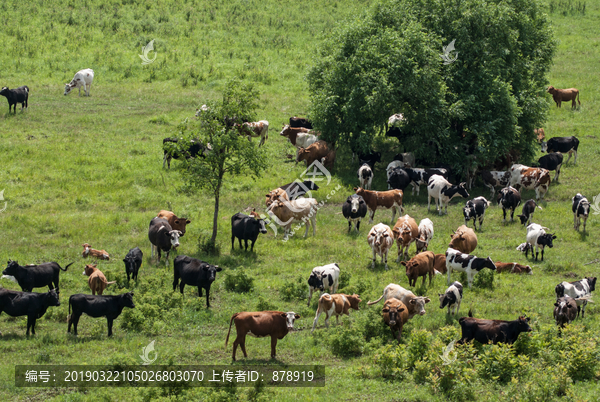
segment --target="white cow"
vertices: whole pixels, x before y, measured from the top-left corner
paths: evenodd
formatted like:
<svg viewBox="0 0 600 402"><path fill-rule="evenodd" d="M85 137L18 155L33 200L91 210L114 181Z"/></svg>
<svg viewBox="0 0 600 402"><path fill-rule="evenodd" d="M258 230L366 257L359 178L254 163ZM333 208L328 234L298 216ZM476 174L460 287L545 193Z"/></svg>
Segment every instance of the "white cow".
<svg viewBox="0 0 600 402"><path fill-rule="evenodd" d="M309 288L308 306L310 306L310 302L313 292L318 289L322 295L326 287L330 293L336 293L339 285L339 281L340 269L337 263L332 263L327 265L314 267L308 280Z"/></svg>
<svg viewBox="0 0 600 402"><path fill-rule="evenodd" d="M428 218L424 218L424 219L420 221L418 228L419 232L419 237L416 241L417 253L419 253L423 251L427 251L428 245L432 238L433 238L434 232L433 222Z"/></svg>
<svg viewBox="0 0 600 402"><path fill-rule="evenodd" d="M527 232L526 241L530 246L525 248L526 257L527 257L529 249L532 251L532 256L535 248L535 259L537 262L538 256L538 247L542 249L541 256L541 261L543 261L544 251L544 247L547 246L552 249L553 245L553 241L557 237L553 234L546 233L547 228L535 223L531 223L527 228Z"/></svg>
<svg viewBox="0 0 600 402"><path fill-rule="evenodd" d="M388 270L387 259L387 255L393 244L394 240L393 232L390 227L382 223L380 223L372 227L372 228L368 235L368 243L373 252L372 264L372 268L375 268L376 256L377 255L381 256L382 262L385 262L385 269Z"/></svg>
<svg viewBox="0 0 600 402"><path fill-rule="evenodd" d="M440 175L433 175L429 178L427 187L428 193L428 212L430 209L430 199L433 197L436 203L436 210L438 210L440 215L442 215L442 209L445 205L445 211L447 215L447 207L450 200L457 195L466 198L470 197L467 191L464 187L465 183L464 182L457 185L453 185Z"/></svg>
<svg viewBox="0 0 600 402"><path fill-rule="evenodd" d="M81 87L83 87L85 96L90 96L90 91L94 76L94 71L91 69L84 69L77 72L74 77L70 83L65 84L65 90L64 95L68 95L73 88L79 88L79 97L81 94Z"/></svg>

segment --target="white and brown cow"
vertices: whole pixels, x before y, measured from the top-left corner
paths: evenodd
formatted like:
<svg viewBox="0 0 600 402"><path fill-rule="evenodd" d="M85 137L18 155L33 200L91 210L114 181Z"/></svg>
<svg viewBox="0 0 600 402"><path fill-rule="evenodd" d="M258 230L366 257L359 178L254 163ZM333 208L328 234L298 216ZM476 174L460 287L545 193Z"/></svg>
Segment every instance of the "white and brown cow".
<svg viewBox="0 0 600 402"><path fill-rule="evenodd" d="M261 139L258 146L262 146L268 138L268 134L269 122L266 120L262 120L257 122L245 122L241 124L236 125L239 133L248 137L248 140L251 140L251 137L260 137Z"/></svg>
<svg viewBox="0 0 600 402"><path fill-rule="evenodd" d="M511 177L510 185L516 188L521 192L523 188L529 190L535 190L536 196L536 200L542 199L548 190L551 180L551 179L548 169L530 167L520 164L515 164L510 167Z"/></svg>
<svg viewBox="0 0 600 402"><path fill-rule="evenodd" d="M387 260L387 256L393 244L394 236L390 227L382 223L373 226L368 235L368 243L373 252L372 264L372 268L375 268L376 256L379 255L385 264L385 269L388 270Z"/></svg>
<svg viewBox="0 0 600 402"><path fill-rule="evenodd" d="M270 207L273 203L274 201L278 200L282 202L290 201L289 195L288 195L287 191L281 188L276 188L278 189L271 190L267 195L266 193L266 198L265 202L267 207Z"/></svg>
<svg viewBox="0 0 600 402"><path fill-rule="evenodd" d="M417 253L427 250L429 243L432 239L434 234L434 230L433 223L429 218L425 218L420 221L418 228L419 233L419 237L416 239L416 243Z"/></svg>
<svg viewBox="0 0 600 402"><path fill-rule="evenodd" d="M318 137L314 133L313 131L306 128L300 127L290 127L289 125L285 125L280 133L281 136L288 138L289 142L297 148L305 148L318 141Z"/></svg>
<svg viewBox="0 0 600 402"><path fill-rule="evenodd" d="M481 173L481 177L485 186L489 188L491 192L491 199L494 196L496 187L505 187L509 185L511 174L507 171L495 171L483 170Z"/></svg>
<svg viewBox="0 0 600 402"><path fill-rule="evenodd" d="M396 262L400 261L401 255L408 259L408 250L410 246L418 237L419 233L417 224L414 218L410 217L408 214L398 218L398 219L392 230L395 239L398 247L398 257Z"/></svg>
<svg viewBox="0 0 600 402"><path fill-rule="evenodd" d="M497 273L505 272L514 273L516 274L527 273L531 275L533 274L532 268L528 264L527 266L519 264L514 262L510 263L506 263L498 261L495 262L496 268Z"/></svg>
<svg viewBox="0 0 600 402"><path fill-rule="evenodd" d="M289 201L274 200L266 212L280 225L285 228L284 238L288 238L292 223L297 222L305 223L306 228L304 237L307 237L310 225L312 225L314 237L316 234L316 216L318 209L318 202L313 198L301 198Z"/></svg>
<svg viewBox="0 0 600 402"><path fill-rule="evenodd" d="M337 324L339 325L339 316L343 314L348 315L350 309L359 310L359 303L362 301L357 294L350 295L344 294L332 294L324 293L319 300L318 307L311 332L313 332L317 324L319 318L321 314L325 313L326 317L325 322L326 327L330 327L328 322L332 315L335 315Z"/></svg>
<svg viewBox="0 0 600 402"><path fill-rule="evenodd" d="M425 305L431 301L428 297L418 296L414 295L414 293L396 284L391 283L386 286L381 297L376 300L367 302L367 305L372 305L377 303L383 299L387 300L394 299L400 300L407 308L408 312L408 319L412 318L416 315L422 315L426 314Z"/></svg>
<svg viewBox="0 0 600 402"><path fill-rule="evenodd" d="M402 205L403 199L403 192L400 190L376 191L365 190L359 187L353 189L357 194L363 197L370 213L370 218L369 223L373 223L374 214L377 208L392 209L392 218L391 222L394 223L397 208L402 213L405 211Z"/></svg>
<svg viewBox="0 0 600 402"><path fill-rule="evenodd" d="M327 157L331 151L329 147L325 141L319 140L305 148L303 147L299 148L297 153L296 162L297 163L301 161L306 161L306 165L307 167L316 161L321 162L322 159Z"/></svg>

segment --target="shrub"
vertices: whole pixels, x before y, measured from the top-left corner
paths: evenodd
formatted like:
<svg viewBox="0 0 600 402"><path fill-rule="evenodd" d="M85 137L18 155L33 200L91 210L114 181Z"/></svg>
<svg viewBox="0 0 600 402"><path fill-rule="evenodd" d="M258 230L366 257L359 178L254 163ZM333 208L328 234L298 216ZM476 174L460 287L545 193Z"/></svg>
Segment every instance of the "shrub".
<svg viewBox="0 0 600 402"><path fill-rule="evenodd" d="M347 271L343 271L340 273L339 280L339 285L338 289L340 290L345 288L345 287L349 285L352 275L348 272Z"/></svg>
<svg viewBox="0 0 600 402"><path fill-rule="evenodd" d="M486 345L484 351L480 357L481 364L479 367L479 373L482 378L489 380L494 380L503 383L509 382L513 377L517 377L524 368L529 360L527 356L522 355L517 357L514 353L513 346L501 343L496 345Z"/></svg>
<svg viewBox="0 0 600 402"><path fill-rule="evenodd" d="M337 356L342 357L348 357L359 356L361 355L365 344L365 340L361 333L352 328L341 326L337 326L332 328L328 337L329 339L329 345L332 353Z"/></svg>
<svg viewBox="0 0 600 402"><path fill-rule="evenodd" d="M494 271L490 269L483 269L475 276L473 282L473 286L479 288L483 289L487 289L494 290Z"/></svg>
<svg viewBox="0 0 600 402"><path fill-rule="evenodd" d="M270 303L261 296L258 297L257 307L257 311L269 311L276 310L276 306Z"/></svg>
<svg viewBox="0 0 600 402"><path fill-rule="evenodd" d="M253 282L253 278L249 277L245 272L241 266L239 269L226 273L224 283L225 289L229 291L233 291L239 293L246 293L251 291L254 286Z"/></svg>
<svg viewBox="0 0 600 402"><path fill-rule="evenodd" d="M285 282L280 291L282 299L286 301L299 300L303 299L307 297L307 286L303 277L299 276L295 279L297 280L292 280Z"/></svg>

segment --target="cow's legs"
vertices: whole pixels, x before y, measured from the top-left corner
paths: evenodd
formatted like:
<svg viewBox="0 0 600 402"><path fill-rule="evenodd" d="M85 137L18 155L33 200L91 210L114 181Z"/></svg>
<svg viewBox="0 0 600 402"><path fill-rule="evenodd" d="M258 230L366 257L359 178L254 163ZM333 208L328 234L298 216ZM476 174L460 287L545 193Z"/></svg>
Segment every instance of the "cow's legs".
<svg viewBox="0 0 600 402"><path fill-rule="evenodd" d="M329 320L331 316L330 317L329 312L325 311L326 316L325 321L325 323L324 321L326 327L329 328Z"/></svg>
<svg viewBox="0 0 600 402"><path fill-rule="evenodd" d="M108 316L107 316L108 334L109 337L112 336L113 318Z"/></svg>
<svg viewBox="0 0 600 402"><path fill-rule="evenodd" d="M30 330L31 327L31 331L32 335L35 335L35 331L36 317L35 315L28 315L26 336L29 336Z"/></svg>
<svg viewBox="0 0 600 402"><path fill-rule="evenodd" d="M376 256L376 250L374 246L372 250L373 251L372 266L373 270L375 268Z"/></svg>
<svg viewBox="0 0 600 402"><path fill-rule="evenodd" d="M352 226L352 222L351 219L348 219L348 233L352 232L351 231Z"/></svg>
<svg viewBox="0 0 600 402"><path fill-rule="evenodd" d="M585 300L582 304L581 312L582 318L582 319L584 318L585 310L585 309L587 305L587 300Z"/></svg>
<svg viewBox="0 0 600 402"><path fill-rule="evenodd" d="M211 307L210 306L209 299L209 292L210 288L207 288L206 291L206 300L207 308ZM201 295L201 291L202 287L200 286L198 286L199 292L200 297Z"/></svg>
<svg viewBox="0 0 600 402"><path fill-rule="evenodd" d="M81 314L77 314L74 310L73 313L68 320L68 331L66 332L70 333L71 329L71 325L73 325L74 334L76 337L77 333L77 330L78 322L81 316Z"/></svg>
<svg viewBox="0 0 600 402"><path fill-rule="evenodd" d="M357 232L359 231L360 223L361 219L360 218L357 220L356 227Z"/></svg>
<svg viewBox="0 0 600 402"><path fill-rule="evenodd" d="M244 240L245 244L244 242L245 246L245 251L247 251L248 243L248 239L246 239ZM240 240L240 249L241 247L241 238Z"/></svg>
<svg viewBox="0 0 600 402"><path fill-rule="evenodd" d="M387 258L388 254L389 248L385 250L385 251L382 255L382 263L384 259L385 265L385 269L388 270Z"/></svg>
<svg viewBox="0 0 600 402"><path fill-rule="evenodd" d="M90 83L87 87L86 93L89 98L90 95L91 85Z"/></svg>
<svg viewBox="0 0 600 402"><path fill-rule="evenodd" d="M375 210L371 210L370 213L370 218L369 223L373 223L373 219L375 214Z"/></svg>
<svg viewBox="0 0 600 402"><path fill-rule="evenodd" d="M392 206L392 217L391 224L394 225L395 221L396 210L397 208L396 206Z"/></svg>
<svg viewBox="0 0 600 402"><path fill-rule="evenodd" d="M180 288L180 292L183 296L185 284L183 280L182 280L179 286Z"/></svg>
<svg viewBox="0 0 600 402"><path fill-rule="evenodd" d="M560 171L561 165L558 165L556 169L556 174L554 180L556 182L558 182Z"/></svg>
<svg viewBox="0 0 600 402"><path fill-rule="evenodd" d="M324 312L319 309L318 308L314 321L313 320L313 325L311 331L312 332L313 332L317 324L318 320L320 316L320 315Z"/></svg>
<svg viewBox="0 0 600 402"><path fill-rule="evenodd" d="M578 230L578 226L577 211L574 214L574 229L577 230Z"/></svg>
<svg viewBox="0 0 600 402"><path fill-rule="evenodd" d="M276 356L276 350L277 340L277 336L273 335L271 337L271 358L275 358Z"/></svg>
<svg viewBox="0 0 600 402"><path fill-rule="evenodd" d="M399 262L401 257L403 254L403 245L401 242L402 238L400 236L397 240L398 256L396 262Z"/></svg>

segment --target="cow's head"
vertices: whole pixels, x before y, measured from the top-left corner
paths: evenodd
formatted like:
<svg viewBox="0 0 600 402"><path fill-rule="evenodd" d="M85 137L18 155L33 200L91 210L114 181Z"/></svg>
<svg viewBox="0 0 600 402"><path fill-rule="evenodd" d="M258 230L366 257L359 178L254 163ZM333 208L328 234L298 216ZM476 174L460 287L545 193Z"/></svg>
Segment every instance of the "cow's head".
<svg viewBox="0 0 600 402"><path fill-rule="evenodd" d="M184 218L176 218L173 223L172 227L177 230L181 231L181 237L185 236L186 230L186 225L190 224L192 222L188 219Z"/></svg>
<svg viewBox="0 0 600 402"><path fill-rule="evenodd" d="M395 326L397 322L401 320L400 314L401 312L406 310L405 308L397 305L393 305L391 306L387 305L382 308L382 313L387 314L388 314L389 320L389 326L391 327Z"/></svg>
<svg viewBox="0 0 600 402"><path fill-rule="evenodd" d="M223 271L221 270L223 269L216 265L205 264L202 268L202 272L204 273L206 280L210 282L211 284L216 278L216 273Z"/></svg>
<svg viewBox="0 0 600 402"><path fill-rule="evenodd" d="M87 275L88 276L92 275L93 272L97 270L97 264L86 264L84 271L83 270L83 275Z"/></svg>
<svg viewBox="0 0 600 402"><path fill-rule="evenodd" d="M597 278L595 277L588 277L586 278L591 292L595 290L595 286Z"/></svg>
<svg viewBox="0 0 600 402"><path fill-rule="evenodd" d="M449 305L450 301L450 298L446 295L448 294L440 294L438 293L440 304L440 309L442 309L448 305Z"/></svg>
<svg viewBox="0 0 600 402"><path fill-rule="evenodd" d="M482 266L483 268L487 268L491 269L495 271L497 268L492 259L490 258L492 257L487 257L484 262Z"/></svg>
<svg viewBox="0 0 600 402"><path fill-rule="evenodd" d="M179 244L179 239L182 235L182 232L178 230L172 230L168 232L163 232L170 240L172 248L176 248L179 247L180 243Z"/></svg>
<svg viewBox="0 0 600 402"><path fill-rule="evenodd" d="M315 289L322 291L324 290L323 280L322 273L321 271L313 271L310 276L308 280L308 282L309 286Z"/></svg>
<svg viewBox="0 0 600 402"><path fill-rule="evenodd" d="M87 254L89 254L89 250L91 249L91 245L87 244L89 243L85 243L81 246L83 246L84 250L86 253Z"/></svg>
<svg viewBox="0 0 600 402"><path fill-rule="evenodd" d="M416 239L416 243L417 253L419 253L423 251L426 251L428 247L428 243L420 238L418 239Z"/></svg>
<svg viewBox="0 0 600 402"><path fill-rule="evenodd" d="M17 272L19 265L17 261L15 261L9 260L6 269L1 273L4 275L8 276L12 276L14 277L17 273Z"/></svg>
<svg viewBox="0 0 600 402"><path fill-rule="evenodd" d="M581 201L578 206L578 211L577 211L579 215L582 215L586 217L589 215L590 205L589 201L588 201L585 199ZM579 213L580 209L583 212Z"/></svg>
<svg viewBox="0 0 600 402"><path fill-rule="evenodd" d="M475 219L475 206L471 201L467 201L466 205L463 208L463 213L465 221L465 225L470 219Z"/></svg>
<svg viewBox="0 0 600 402"><path fill-rule="evenodd" d="M520 316L517 321L518 325L518 332L530 332L534 330L529 326L529 322L530 320L529 318L524 316Z"/></svg>
<svg viewBox="0 0 600 402"><path fill-rule="evenodd" d="M353 189L357 195L358 195L362 196L365 192L365 190L360 187L354 187Z"/></svg>
<svg viewBox="0 0 600 402"><path fill-rule="evenodd" d="M370 233L369 236L371 239L373 245L377 247L381 247L382 244L386 243L390 236L387 230L380 228L373 228Z"/></svg>
<svg viewBox="0 0 600 402"><path fill-rule="evenodd" d="M123 260L125 264L127 274L128 273L134 273L137 265L135 257L131 255L127 255Z"/></svg>
<svg viewBox="0 0 600 402"><path fill-rule="evenodd" d="M546 141L542 141L541 144L541 152L547 152L548 148L547 142Z"/></svg>
<svg viewBox="0 0 600 402"><path fill-rule="evenodd" d="M285 318L286 320L286 325L288 332L293 331L294 329L294 322L295 320L300 318L300 315L297 314L293 312L287 312L285 313L281 313L281 316Z"/></svg>
<svg viewBox="0 0 600 402"><path fill-rule="evenodd" d="M406 275L410 277L412 274L413 268L418 267L418 265L419 265L417 261L409 260L411 261L401 261L400 263L406 267Z"/></svg>
<svg viewBox="0 0 600 402"><path fill-rule="evenodd" d="M465 189L466 182L463 182L456 186L457 188L457 194L463 197L464 198L468 198L469 196L469 195L466 188Z"/></svg>
<svg viewBox="0 0 600 402"><path fill-rule="evenodd" d="M120 305L124 307L133 308L135 307L133 300L134 292L127 292L129 293L121 294L120 297Z"/></svg>
<svg viewBox="0 0 600 402"><path fill-rule="evenodd" d="M415 314L424 315L425 315L426 311L425 310L425 304L430 302L430 299L427 297L417 296L412 298L409 302L413 307Z"/></svg>
<svg viewBox="0 0 600 402"><path fill-rule="evenodd" d="M554 304L555 308L554 313L555 318L563 317L567 317L569 313L569 309L576 309L576 305L573 299L568 296L565 296L558 299Z"/></svg>
<svg viewBox="0 0 600 402"><path fill-rule="evenodd" d="M309 156L310 152L306 149L302 147L297 151L296 163L306 159Z"/></svg>
<svg viewBox="0 0 600 402"><path fill-rule="evenodd" d="M0 89L0 94L1 96L5 96L8 97L9 92L9 88L7 87L2 87L1 91Z"/></svg>
<svg viewBox="0 0 600 402"><path fill-rule="evenodd" d="M551 248L553 247L553 240L557 238L558 237L553 234L546 233L541 235L540 235L537 240L538 245L543 245L548 247Z"/></svg>
<svg viewBox="0 0 600 402"><path fill-rule="evenodd" d="M46 302L47 306L60 306L59 296L58 296L57 292L53 289L49 291L48 292L46 296Z"/></svg>
<svg viewBox="0 0 600 402"><path fill-rule="evenodd" d="M355 194L348 197L346 203L350 204L351 208L351 212L354 214L358 212L360 206L365 204L364 200L362 197Z"/></svg>
<svg viewBox="0 0 600 402"><path fill-rule="evenodd" d="M359 310L359 303L362 301L357 293L352 295L347 297L348 300L350 304L350 307L355 310Z"/></svg>
<svg viewBox="0 0 600 402"><path fill-rule="evenodd" d="M266 193L266 198L265 202L267 207L269 207L276 201L289 201L289 198L286 191L280 188L276 188L278 189L272 190L267 194Z"/></svg>
<svg viewBox="0 0 600 402"><path fill-rule="evenodd" d="M68 95L71 91L73 88L74 87L69 84L71 83L66 83L65 86L65 90L64 95Z"/></svg>
<svg viewBox="0 0 600 402"><path fill-rule="evenodd" d="M521 222L521 224L526 225L527 221L528 221L528 217L525 215L517 215L519 218Z"/></svg>
<svg viewBox="0 0 600 402"><path fill-rule="evenodd" d="M552 86L548 86L547 91L548 93L553 94L557 92L556 88Z"/></svg>
<svg viewBox="0 0 600 402"><path fill-rule="evenodd" d="M530 275L534 274L533 273L532 269L529 265L525 266L520 264L515 264L514 269L513 267L513 272L521 273L526 272Z"/></svg>
<svg viewBox="0 0 600 402"><path fill-rule="evenodd" d="M565 288L563 284L561 283L557 285L556 284L555 291L557 299L563 297L564 297Z"/></svg>

